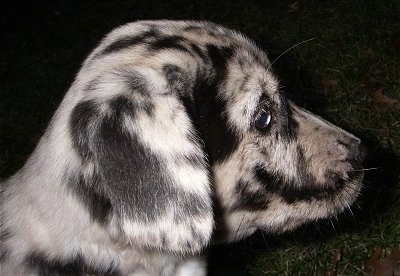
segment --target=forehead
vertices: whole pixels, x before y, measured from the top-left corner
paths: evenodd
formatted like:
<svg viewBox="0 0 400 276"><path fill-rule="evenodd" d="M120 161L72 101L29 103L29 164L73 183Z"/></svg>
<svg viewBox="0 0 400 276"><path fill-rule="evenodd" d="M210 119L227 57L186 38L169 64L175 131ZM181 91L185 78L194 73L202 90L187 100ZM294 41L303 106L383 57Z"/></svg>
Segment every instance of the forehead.
<svg viewBox="0 0 400 276"><path fill-rule="evenodd" d="M236 129L243 131L247 130L251 125L252 120L259 109L262 99L267 99L270 104L279 104L281 98L279 94L279 82L271 70L269 64L261 63L253 55L246 52L241 52L238 56L234 56L228 63L228 76L224 85L223 94L221 95L227 103L227 109L226 111L229 115L229 120Z"/></svg>

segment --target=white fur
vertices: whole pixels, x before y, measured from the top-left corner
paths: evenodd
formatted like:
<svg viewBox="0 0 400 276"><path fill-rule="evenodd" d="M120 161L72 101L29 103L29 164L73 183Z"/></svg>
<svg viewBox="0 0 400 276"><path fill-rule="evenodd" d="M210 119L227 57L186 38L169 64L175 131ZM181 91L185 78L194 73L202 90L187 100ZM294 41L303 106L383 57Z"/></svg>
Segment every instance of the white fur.
<svg viewBox="0 0 400 276"><path fill-rule="evenodd" d="M209 22L164 20L130 23L115 29L103 39L95 50L89 55L53 117L44 135L24 166L1 185L0 202L1 249L0 262L2 275L39 275L41 269L57 269L51 265L61 265L82 261L91 274L114 269L123 275L206 275L206 264L201 255L212 241L214 232L224 241L233 241L247 237L259 229L274 233L290 230L306 222L331 216L347 208L356 198L361 188L362 175L350 178L353 164L345 160L356 159L354 148L360 144L359 139L288 101L280 94L278 81L265 54L252 42L241 34ZM261 97L267 98L271 121L267 130L261 131L255 127L254 120L263 108ZM183 78L169 81L164 70L166 65L184 72ZM216 101L222 102L223 109L208 118L207 113L218 107ZM198 106L197 98L207 97L210 106ZM218 160L209 160L226 148L230 151ZM222 52L225 47L233 51L225 62ZM94 213L108 204L112 206L97 217ZM199 83L204 85L198 96L193 92ZM343 181L343 188L335 189L337 178ZM215 217L212 206L220 208L220 217ZM156 43L169 38L171 46ZM309 189L311 194L295 193L302 189ZM130 149L142 150L141 157ZM214 121L219 122L218 129L212 128ZM218 77L222 78L219 83L210 85ZM334 194L325 197L324 189ZM210 138L222 134L216 142ZM284 195L284 188L290 190L290 195ZM134 110L126 111L129 102ZM90 206L99 201L103 206ZM226 132L233 136L224 140ZM122 103L112 102L119 97ZM222 67L222 74L214 65ZM185 96L189 104L182 102Z"/></svg>

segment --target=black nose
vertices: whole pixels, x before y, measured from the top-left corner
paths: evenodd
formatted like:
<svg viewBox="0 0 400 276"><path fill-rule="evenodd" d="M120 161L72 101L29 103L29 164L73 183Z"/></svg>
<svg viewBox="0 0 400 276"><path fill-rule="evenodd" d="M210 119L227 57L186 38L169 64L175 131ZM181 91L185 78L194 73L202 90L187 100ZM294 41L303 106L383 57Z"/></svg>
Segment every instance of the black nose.
<svg viewBox="0 0 400 276"><path fill-rule="evenodd" d="M355 152L354 157L355 161L359 164L361 164L365 161L367 154L367 147L361 142L356 145L358 146L355 146Z"/></svg>

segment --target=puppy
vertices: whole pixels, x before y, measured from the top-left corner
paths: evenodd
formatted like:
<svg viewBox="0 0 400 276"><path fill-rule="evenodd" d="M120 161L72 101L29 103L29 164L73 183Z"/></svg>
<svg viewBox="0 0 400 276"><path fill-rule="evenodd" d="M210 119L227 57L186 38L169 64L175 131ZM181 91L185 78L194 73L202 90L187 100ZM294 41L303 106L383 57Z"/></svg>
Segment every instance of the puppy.
<svg viewBox="0 0 400 276"><path fill-rule="evenodd" d="M179 21L141 21L119 27L106 36L86 60L60 105L35 150L21 169L1 185L1 228L0 263L2 275L114 274L119 275L205 275L207 266L198 257L213 240L234 241L247 237L258 229L271 233L281 233L313 220L329 217L348 208L360 192L363 176L361 164L365 156L358 138L299 107L287 99L265 53L242 34L209 22Z"/></svg>

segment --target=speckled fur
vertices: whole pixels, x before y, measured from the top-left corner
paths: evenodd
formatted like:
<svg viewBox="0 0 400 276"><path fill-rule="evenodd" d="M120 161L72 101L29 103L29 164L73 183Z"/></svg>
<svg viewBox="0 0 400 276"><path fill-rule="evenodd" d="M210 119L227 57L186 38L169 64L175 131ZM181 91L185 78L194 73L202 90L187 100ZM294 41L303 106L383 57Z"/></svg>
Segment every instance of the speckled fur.
<svg viewBox="0 0 400 276"><path fill-rule="evenodd" d="M212 241L231 241L245 238L258 229L277 234L292 229L306 222L331 216L349 207L359 194L362 178L361 164L363 157L359 139L297 106L286 98L265 54L250 40L241 34L209 22L178 21L143 21L128 24L112 31L87 58L32 155L18 172L2 184L0 197L1 227L0 263L3 275L115 274L120 275L205 275L206 267L200 256ZM262 111L271 118L269 124L261 129L256 123Z"/></svg>

